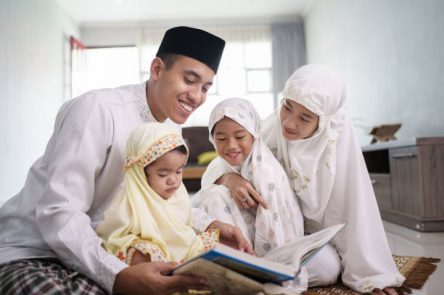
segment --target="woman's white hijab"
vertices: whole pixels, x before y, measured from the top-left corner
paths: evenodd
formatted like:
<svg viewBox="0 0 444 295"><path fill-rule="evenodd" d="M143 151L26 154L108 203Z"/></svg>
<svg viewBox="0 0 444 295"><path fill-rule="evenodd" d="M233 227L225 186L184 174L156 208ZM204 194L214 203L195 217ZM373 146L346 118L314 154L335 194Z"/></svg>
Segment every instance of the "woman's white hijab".
<svg viewBox="0 0 444 295"><path fill-rule="evenodd" d="M342 283L362 293L369 293L375 288L383 289L388 286L401 286L404 279L395 266L387 241L369 176L364 161L361 148L348 121L345 117L343 108L345 93L343 82L324 65L310 64L298 69L289 79L283 93L284 99L289 99L305 106L320 117L319 128L311 138L289 141L284 138L278 113L273 114L265 122L262 134L268 145L282 163L291 179L292 186L301 201L301 206L304 213L306 229L311 232L339 223L348 222L347 226L334 238L333 242L341 258L342 270ZM322 267L313 264L312 268L316 273L316 267Z"/></svg>
<svg viewBox="0 0 444 295"><path fill-rule="evenodd" d="M301 201L302 209L306 218L316 221L321 222L334 185L336 170L336 141L344 126L345 114L343 107L345 96L344 82L324 65L310 64L297 69L286 83L281 104L286 100L290 100L300 104L319 116L319 125L314 135L306 139L288 141L283 135L279 115L270 117L264 122L263 137L267 144L278 159L284 166L293 188Z"/></svg>

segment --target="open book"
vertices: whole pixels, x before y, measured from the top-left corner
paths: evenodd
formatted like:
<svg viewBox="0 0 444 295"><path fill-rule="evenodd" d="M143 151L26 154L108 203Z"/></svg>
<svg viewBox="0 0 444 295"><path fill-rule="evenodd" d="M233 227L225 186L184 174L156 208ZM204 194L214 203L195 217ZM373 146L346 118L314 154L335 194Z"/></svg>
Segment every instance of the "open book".
<svg viewBox="0 0 444 295"><path fill-rule="evenodd" d="M255 292L264 292L268 294L291 294L279 285L282 282L294 279L296 278L302 266L337 234L346 224L339 224L303 237L296 241L274 249L261 258L240 251L221 244L210 250L181 264L174 270L173 274L191 274L207 278L209 284L212 290L220 294L255 294Z"/></svg>

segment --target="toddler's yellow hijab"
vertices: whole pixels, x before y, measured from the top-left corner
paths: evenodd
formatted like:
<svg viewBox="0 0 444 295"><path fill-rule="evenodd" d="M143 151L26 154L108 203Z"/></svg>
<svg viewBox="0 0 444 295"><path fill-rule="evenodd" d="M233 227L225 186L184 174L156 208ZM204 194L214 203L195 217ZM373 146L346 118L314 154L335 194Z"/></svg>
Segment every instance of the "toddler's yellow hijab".
<svg viewBox="0 0 444 295"><path fill-rule="evenodd" d="M192 223L191 216L191 206L188 195L183 183L173 196L166 200L159 196L148 184L144 171L145 167L175 147L185 144L179 130L175 127L159 123L145 123L135 129L130 135L127 142L124 187L123 192L117 195L105 213L103 222L97 227L96 231L104 240L104 246L107 251L115 255L121 251L125 256L129 247L134 243L142 241L157 245L168 260L177 262L194 256L202 251L203 243L191 227Z"/></svg>

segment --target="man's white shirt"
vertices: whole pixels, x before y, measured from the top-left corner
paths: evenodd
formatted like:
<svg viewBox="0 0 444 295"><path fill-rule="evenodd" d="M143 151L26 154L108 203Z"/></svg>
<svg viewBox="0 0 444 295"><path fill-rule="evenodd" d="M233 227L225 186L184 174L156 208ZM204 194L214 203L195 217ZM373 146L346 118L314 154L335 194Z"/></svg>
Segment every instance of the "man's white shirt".
<svg viewBox="0 0 444 295"><path fill-rule="evenodd" d="M93 230L103 218L103 214L115 195L123 187L123 170L126 140L130 132L142 122L152 122L156 121L149 109L146 100L146 83L111 89L104 89L92 91L65 103L58 112L53 133L46 148L44 155L35 162L30 169L24 187L20 193L4 204L0 211L0 264L17 259L59 257L63 263L83 273L91 278L111 292L115 277L127 265L114 256L106 252L101 246L102 241ZM214 220L201 211L193 211L193 218L196 222L196 231L202 231ZM167 119L166 124L176 124Z"/></svg>

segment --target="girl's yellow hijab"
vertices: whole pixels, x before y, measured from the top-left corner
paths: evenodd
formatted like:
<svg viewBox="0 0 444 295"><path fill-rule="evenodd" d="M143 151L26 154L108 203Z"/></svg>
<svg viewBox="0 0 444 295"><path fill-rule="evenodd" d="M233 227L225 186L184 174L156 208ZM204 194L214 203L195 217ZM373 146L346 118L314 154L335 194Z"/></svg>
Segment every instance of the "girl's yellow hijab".
<svg viewBox="0 0 444 295"><path fill-rule="evenodd" d="M141 241L157 245L167 259L176 262L191 258L203 250L203 244L192 228L191 207L188 194L183 183L173 196L166 200L159 196L148 184L144 171L145 167L166 153L181 145L186 146L180 132L176 127L158 123L145 123L134 129L127 140L124 186L124 191L117 195L105 213L103 222L97 227L96 231L104 240L104 246L107 251L115 255L121 251L125 256L130 246Z"/></svg>

